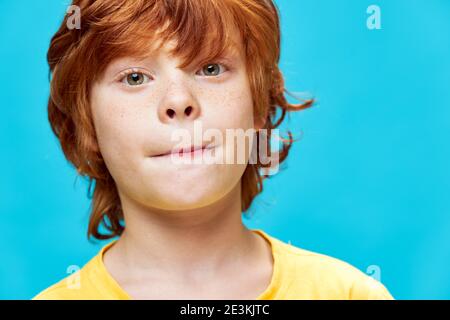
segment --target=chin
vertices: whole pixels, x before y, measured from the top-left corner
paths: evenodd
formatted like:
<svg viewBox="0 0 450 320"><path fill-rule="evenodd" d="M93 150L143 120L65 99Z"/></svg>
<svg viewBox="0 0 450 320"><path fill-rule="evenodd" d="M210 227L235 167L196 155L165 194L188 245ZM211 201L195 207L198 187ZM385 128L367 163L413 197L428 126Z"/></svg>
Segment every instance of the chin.
<svg viewBox="0 0 450 320"><path fill-rule="evenodd" d="M162 188L155 193L151 193L153 194L146 199L152 199L152 203L147 203L150 207L154 207L163 210L189 210L204 207L219 200L221 195L220 190L214 190L210 188L196 188L192 186L188 187L183 187L179 185L173 185L170 189Z"/></svg>
<svg viewBox="0 0 450 320"><path fill-rule="evenodd" d="M204 207L209 205L212 204L204 199L197 200L183 199L176 198L178 199L173 199L172 201L168 200L163 201L157 206L152 206L162 210L173 211L188 210L192 210Z"/></svg>

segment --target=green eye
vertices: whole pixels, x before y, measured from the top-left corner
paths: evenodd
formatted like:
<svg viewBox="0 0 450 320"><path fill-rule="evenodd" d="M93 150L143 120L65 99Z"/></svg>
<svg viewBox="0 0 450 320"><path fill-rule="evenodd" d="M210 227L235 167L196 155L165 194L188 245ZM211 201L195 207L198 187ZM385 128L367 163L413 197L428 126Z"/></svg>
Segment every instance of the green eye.
<svg viewBox="0 0 450 320"><path fill-rule="evenodd" d="M147 81L147 76L140 72L135 72L128 74L124 79L128 85L133 86L137 86L142 84Z"/></svg>
<svg viewBox="0 0 450 320"><path fill-rule="evenodd" d="M214 63L212 64L208 64L203 67L202 70L205 74L205 75L210 76L217 76L220 72L220 68L221 64Z"/></svg>

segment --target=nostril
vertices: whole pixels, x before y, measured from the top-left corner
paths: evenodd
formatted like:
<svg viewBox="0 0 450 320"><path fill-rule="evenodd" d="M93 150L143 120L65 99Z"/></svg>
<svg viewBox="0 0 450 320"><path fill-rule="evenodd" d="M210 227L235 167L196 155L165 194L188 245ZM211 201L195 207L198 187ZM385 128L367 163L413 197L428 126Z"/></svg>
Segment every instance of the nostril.
<svg viewBox="0 0 450 320"><path fill-rule="evenodd" d="M186 107L185 113L188 117L192 111L192 107L190 105L187 109Z"/></svg>
<svg viewBox="0 0 450 320"><path fill-rule="evenodd" d="M169 117L172 118L173 118L173 117L175 113L175 111L171 109L168 109L166 112Z"/></svg>

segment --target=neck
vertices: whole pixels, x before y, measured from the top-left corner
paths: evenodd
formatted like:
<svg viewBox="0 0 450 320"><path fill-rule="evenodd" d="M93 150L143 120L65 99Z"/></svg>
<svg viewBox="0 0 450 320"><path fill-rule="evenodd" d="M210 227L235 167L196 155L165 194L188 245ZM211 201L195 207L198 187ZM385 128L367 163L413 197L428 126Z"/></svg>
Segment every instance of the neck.
<svg viewBox="0 0 450 320"><path fill-rule="evenodd" d="M121 199L126 228L124 232L113 248L118 252L125 268L132 268L137 272L151 272L155 274L177 274L183 276L202 277L215 274L223 268L230 268L231 264L250 258L251 253L256 251L257 241L255 235L243 225L241 217L241 187L239 182L236 187L219 201L206 207L182 211L169 211L150 209L139 204L121 194Z"/></svg>

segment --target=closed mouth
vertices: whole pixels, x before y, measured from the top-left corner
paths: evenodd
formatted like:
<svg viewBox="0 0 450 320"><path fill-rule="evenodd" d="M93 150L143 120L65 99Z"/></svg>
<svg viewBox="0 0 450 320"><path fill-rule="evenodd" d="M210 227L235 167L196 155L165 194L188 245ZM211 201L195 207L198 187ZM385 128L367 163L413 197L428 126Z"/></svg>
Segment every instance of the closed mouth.
<svg viewBox="0 0 450 320"><path fill-rule="evenodd" d="M210 149L215 148L215 146L206 144L207 145L199 146L192 146L184 148L177 148L165 153L153 156L154 157L159 157L168 156L173 154L182 156L185 155L192 154L197 151L201 150L203 150L201 151Z"/></svg>

